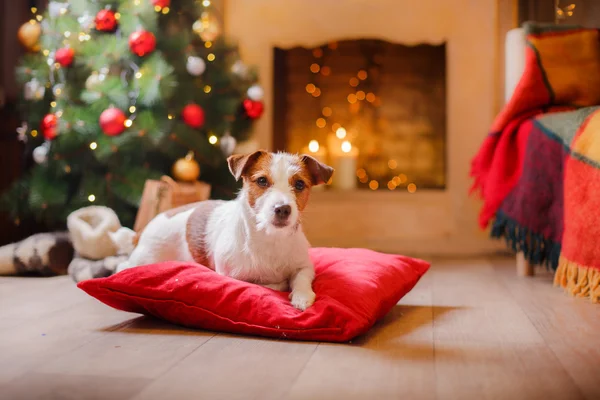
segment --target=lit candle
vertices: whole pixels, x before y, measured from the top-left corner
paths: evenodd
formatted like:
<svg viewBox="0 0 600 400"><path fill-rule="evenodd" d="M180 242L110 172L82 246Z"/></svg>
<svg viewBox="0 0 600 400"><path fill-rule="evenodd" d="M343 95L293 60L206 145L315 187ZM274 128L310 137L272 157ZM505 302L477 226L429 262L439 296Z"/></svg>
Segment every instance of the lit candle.
<svg viewBox="0 0 600 400"><path fill-rule="evenodd" d="M311 140L308 145L308 146L303 148L302 153L309 155L313 157L320 162L325 163L327 162L327 152L325 148L321 147L317 140ZM313 191L323 191L326 185L319 185L312 188Z"/></svg>
<svg viewBox="0 0 600 400"><path fill-rule="evenodd" d="M337 152L333 158L332 166L335 170L332 183L332 187L342 190L351 190L356 188L356 175L358 155L358 150L348 141L346 140L341 143L340 150L342 151Z"/></svg>

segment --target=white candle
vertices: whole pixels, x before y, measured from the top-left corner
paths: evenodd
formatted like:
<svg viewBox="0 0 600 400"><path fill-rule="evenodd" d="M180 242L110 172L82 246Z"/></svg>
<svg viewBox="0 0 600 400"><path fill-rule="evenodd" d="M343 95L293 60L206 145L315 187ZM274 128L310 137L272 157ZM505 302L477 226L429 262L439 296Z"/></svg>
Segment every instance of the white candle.
<svg viewBox="0 0 600 400"><path fill-rule="evenodd" d="M335 170L332 183L332 187L341 190L351 190L356 188L356 175L358 155L358 149L352 146L349 141L343 141L340 147L341 152L336 151L333 160L332 165Z"/></svg>
<svg viewBox="0 0 600 400"><path fill-rule="evenodd" d="M303 148L302 153L309 155L313 157L320 162L325 163L327 162L327 150L319 145L318 141L314 140L311 140L308 146ZM326 184L318 185L312 188L313 191L324 191Z"/></svg>

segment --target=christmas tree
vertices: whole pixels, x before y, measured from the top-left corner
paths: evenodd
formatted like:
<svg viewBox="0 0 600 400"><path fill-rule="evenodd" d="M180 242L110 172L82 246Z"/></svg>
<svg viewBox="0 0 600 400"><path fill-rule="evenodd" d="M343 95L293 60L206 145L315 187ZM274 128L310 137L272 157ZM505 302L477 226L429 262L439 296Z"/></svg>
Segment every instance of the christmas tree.
<svg viewBox="0 0 600 400"><path fill-rule="evenodd" d="M69 213L87 205L105 205L115 210L124 226L133 224L145 181L169 175L180 181L202 180L211 184L213 198L232 198L237 184L227 170L226 157L233 152L237 142L246 139L253 121L263 112L262 90L256 83L256 74L240 61L237 47L223 37L218 12L208 0L71 0L63 3L51 2L43 15L32 7L32 18L19 29L19 40L28 50L17 71L17 78L23 85L21 112L25 120L18 134L25 143L26 160L30 164L26 174L4 195L3 204L16 221L32 217L51 228L63 226Z"/></svg>

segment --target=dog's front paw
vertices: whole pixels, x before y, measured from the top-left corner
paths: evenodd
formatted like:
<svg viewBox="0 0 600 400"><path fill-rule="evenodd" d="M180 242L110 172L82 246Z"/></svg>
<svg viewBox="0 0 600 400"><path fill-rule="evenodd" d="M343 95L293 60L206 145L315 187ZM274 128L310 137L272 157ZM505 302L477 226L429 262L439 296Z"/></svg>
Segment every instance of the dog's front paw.
<svg viewBox="0 0 600 400"><path fill-rule="evenodd" d="M306 310L309 307L314 303L316 295L313 291L300 291L296 290L291 292L290 295L291 302L294 307L302 311Z"/></svg>

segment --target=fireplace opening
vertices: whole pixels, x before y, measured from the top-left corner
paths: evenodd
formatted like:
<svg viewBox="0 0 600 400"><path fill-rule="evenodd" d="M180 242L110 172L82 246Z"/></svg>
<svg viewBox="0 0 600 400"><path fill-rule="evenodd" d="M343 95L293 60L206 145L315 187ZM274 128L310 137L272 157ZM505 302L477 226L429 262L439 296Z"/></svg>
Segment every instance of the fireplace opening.
<svg viewBox="0 0 600 400"><path fill-rule="evenodd" d="M413 192L423 189L446 189L446 44L435 45L425 44L409 46L378 40L359 39L328 43L314 48L297 47L286 49L274 48L274 124L273 147L277 150L309 154L331 165L337 170L328 190L360 189Z"/></svg>

